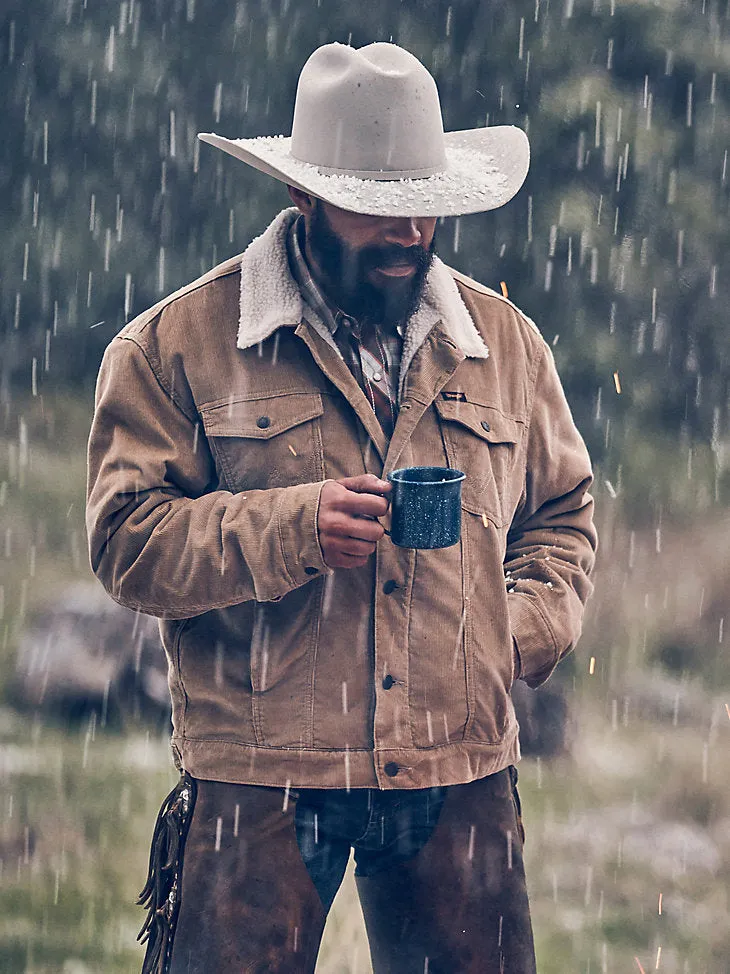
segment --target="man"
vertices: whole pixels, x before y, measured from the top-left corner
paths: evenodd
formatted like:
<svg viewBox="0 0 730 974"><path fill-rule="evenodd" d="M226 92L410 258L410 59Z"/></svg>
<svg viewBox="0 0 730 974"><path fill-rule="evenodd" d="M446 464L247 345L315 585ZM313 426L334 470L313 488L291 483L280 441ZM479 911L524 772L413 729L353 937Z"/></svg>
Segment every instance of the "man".
<svg viewBox="0 0 730 974"><path fill-rule="evenodd" d="M92 566L116 601L160 618L173 706L172 748L182 778L159 812L143 901L149 908L144 972L313 972L326 916L354 848L357 880L375 972L529 973L536 970L522 856L523 837L514 767L520 751L510 689L517 677L537 687L577 641L594 558L590 463L563 394L549 349L530 321L505 299L443 265L433 253L436 217L492 209L510 200L525 178L529 153L525 134L509 126L444 134L435 82L418 60L392 43L355 49L334 43L315 50L300 75L291 137L230 141L211 134L200 137L287 184L293 202L246 251L141 315L111 342L101 367L89 453L88 525ZM390 470L414 465L455 467L465 472L460 543L434 551L399 548L386 535Z"/></svg>

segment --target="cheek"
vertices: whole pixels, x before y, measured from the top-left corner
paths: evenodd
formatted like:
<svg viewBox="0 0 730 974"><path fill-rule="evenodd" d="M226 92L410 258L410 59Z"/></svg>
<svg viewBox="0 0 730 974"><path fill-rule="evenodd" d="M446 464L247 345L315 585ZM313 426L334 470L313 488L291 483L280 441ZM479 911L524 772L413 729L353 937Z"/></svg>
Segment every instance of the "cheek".
<svg viewBox="0 0 730 974"><path fill-rule="evenodd" d="M342 229L336 228L336 232L342 245L349 254L356 258L359 253L363 250L378 244L378 239L376 235L357 228L349 228Z"/></svg>
<svg viewBox="0 0 730 974"><path fill-rule="evenodd" d="M379 218L366 215L349 212L325 203L325 215L332 231L338 235L342 242L351 249L355 249L373 244L377 239Z"/></svg>
<svg viewBox="0 0 730 974"><path fill-rule="evenodd" d="M377 228L364 225L359 225L348 228L343 235L349 247L354 251L359 251L373 247L378 247L383 246L382 235Z"/></svg>

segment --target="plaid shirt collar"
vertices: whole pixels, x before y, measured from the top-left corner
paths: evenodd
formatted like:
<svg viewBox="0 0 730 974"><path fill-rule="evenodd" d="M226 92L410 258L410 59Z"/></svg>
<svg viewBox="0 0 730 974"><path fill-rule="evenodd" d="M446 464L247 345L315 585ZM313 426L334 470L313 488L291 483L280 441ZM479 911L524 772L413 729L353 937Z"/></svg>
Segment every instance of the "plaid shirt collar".
<svg viewBox="0 0 730 974"><path fill-rule="evenodd" d="M304 301L319 317L334 338L341 323L353 321L352 316L348 316L328 299L312 274L304 253L303 242L304 222L300 214L293 222L288 235L287 246L292 274L300 290ZM397 326L398 335L403 338L403 327Z"/></svg>

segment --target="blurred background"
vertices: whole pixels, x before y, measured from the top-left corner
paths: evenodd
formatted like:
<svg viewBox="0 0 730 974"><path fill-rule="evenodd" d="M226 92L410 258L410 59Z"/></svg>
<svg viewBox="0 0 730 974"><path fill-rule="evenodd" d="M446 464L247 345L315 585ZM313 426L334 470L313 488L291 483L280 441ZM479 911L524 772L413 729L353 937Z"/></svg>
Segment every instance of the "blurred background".
<svg viewBox="0 0 730 974"><path fill-rule="evenodd" d="M142 966L135 940L144 912L133 903L144 882L156 809L176 778L169 753L166 684L154 621L115 608L89 574L83 521L86 447L96 374L104 347L128 319L218 262L241 251L288 202L285 187L196 140L198 130L240 137L290 132L296 81L314 47L335 40L356 46L392 39L418 56L438 80L446 129L510 123L525 128L533 145L530 175L514 202L496 212L439 222L438 251L446 262L511 297L536 323L553 349L576 420L592 453L601 548L582 643L543 690L519 696L526 756L520 766L529 879L540 974L727 973L730 969L730 656L730 484L729 195L730 3L723 0L353 0L0 0L0 84L4 113L0 162L0 972L131 974ZM349 876L329 920L319 973L370 971L361 918Z"/></svg>

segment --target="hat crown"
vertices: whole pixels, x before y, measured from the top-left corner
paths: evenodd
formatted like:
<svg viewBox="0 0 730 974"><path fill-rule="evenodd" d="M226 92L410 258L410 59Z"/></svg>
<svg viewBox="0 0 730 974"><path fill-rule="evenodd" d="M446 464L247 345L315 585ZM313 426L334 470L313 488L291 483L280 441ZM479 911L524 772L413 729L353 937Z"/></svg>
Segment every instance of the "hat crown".
<svg viewBox="0 0 730 974"><path fill-rule="evenodd" d="M426 176L444 171L447 165L441 109L436 83L426 68L409 52L391 43L378 42L356 49L337 43L327 44L315 50L303 67L298 84L292 129L291 154L295 159L318 166L323 172L346 173L380 179Z"/></svg>

